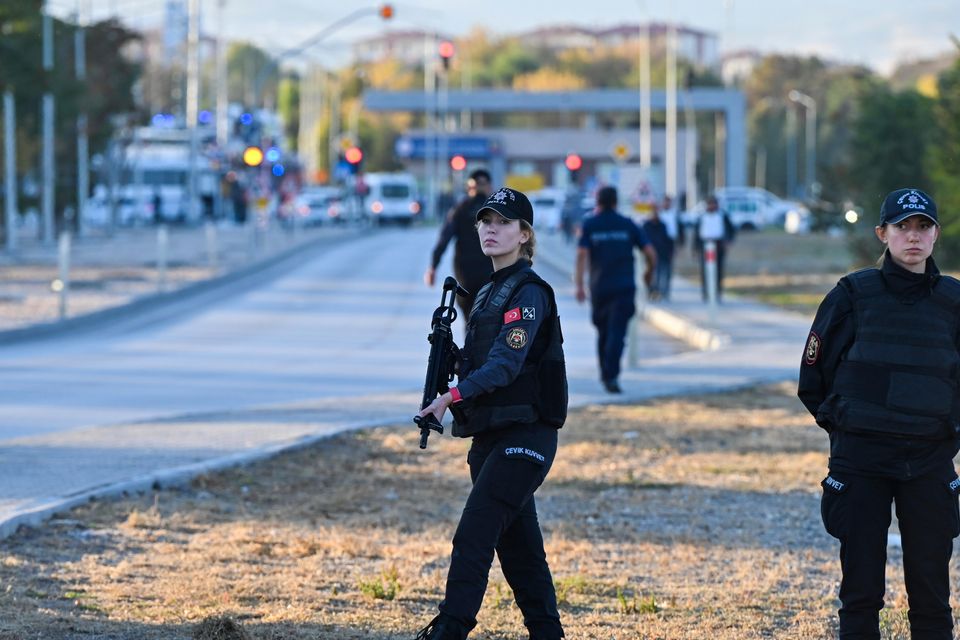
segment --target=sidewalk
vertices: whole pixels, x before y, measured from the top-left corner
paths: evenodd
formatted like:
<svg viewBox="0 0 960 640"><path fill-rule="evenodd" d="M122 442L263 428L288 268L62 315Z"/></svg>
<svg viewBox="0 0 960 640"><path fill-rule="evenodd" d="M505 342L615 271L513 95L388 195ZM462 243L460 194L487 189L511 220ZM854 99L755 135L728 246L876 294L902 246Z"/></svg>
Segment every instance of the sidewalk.
<svg viewBox="0 0 960 640"><path fill-rule="evenodd" d="M59 279L58 244L45 245L33 234L20 233L15 251L0 250L0 343L65 330L83 316L83 322L94 320L89 314L118 313L132 303L159 303L188 292L190 288L263 266L309 246L318 240L337 237L356 232L354 227L322 227L287 229L276 226L262 228L252 223L241 227L227 222L207 227L168 227L165 248L161 249L158 227L121 228L110 234L103 230L91 230L79 238L71 238L65 319L60 317L61 296L54 289L54 281ZM160 257L165 251L165 265L161 270Z"/></svg>

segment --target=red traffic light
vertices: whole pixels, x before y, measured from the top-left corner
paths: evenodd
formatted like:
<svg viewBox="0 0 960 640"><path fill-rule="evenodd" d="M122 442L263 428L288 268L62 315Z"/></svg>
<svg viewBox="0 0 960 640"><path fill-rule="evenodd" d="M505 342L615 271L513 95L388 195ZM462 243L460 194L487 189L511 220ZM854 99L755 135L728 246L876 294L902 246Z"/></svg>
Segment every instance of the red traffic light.
<svg viewBox="0 0 960 640"><path fill-rule="evenodd" d="M363 154L360 148L354 146L346 150L344 156L346 160L349 164L356 165L360 163L363 158Z"/></svg>
<svg viewBox="0 0 960 640"><path fill-rule="evenodd" d="M565 164L566 168L570 171L576 171L581 169L583 163L582 159L579 155L575 154L568 154L565 160Z"/></svg>
<svg viewBox="0 0 960 640"><path fill-rule="evenodd" d="M394 10L392 4L385 4L380 7L379 12L380 17L385 20L388 20L392 18L394 14Z"/></svg>
<svg viewBox="0 0 960 640"><path fill-rule="evenodd" d="M454 44L451 42L446 40L439 43L439 54L442 58L447 59L452 58L455 52Z"/></svg>
<svg viewBox="0 0 960 640"><path fill-rule="evenodd" d="M463 155L454 155L450 160L450 164L451 168L455 171L461 171L466 168L467 162Z"/></svg>

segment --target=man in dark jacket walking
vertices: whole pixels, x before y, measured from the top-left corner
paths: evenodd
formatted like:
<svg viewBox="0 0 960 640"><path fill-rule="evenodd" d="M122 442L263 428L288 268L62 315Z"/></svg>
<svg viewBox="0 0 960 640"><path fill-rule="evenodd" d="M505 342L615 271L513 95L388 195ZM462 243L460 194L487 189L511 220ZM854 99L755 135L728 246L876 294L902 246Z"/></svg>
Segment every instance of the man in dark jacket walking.
<svg viewBox="0 0 960 640"><path fill-rule="evenodd" d="M481 287L488 282L493 270L490 258L483 254L476 228L476 214L491 193L491 175L484 169L477 169L471 173L467 182L467 197L463 199L449 211L432 254L431 266L424 273L424 282L429 286L433 286L436 279L436 269L451 239L456 238L454 248L454 274L458 282L469 292L468 296L457 296L457 303L461 310L464 320L468 320L475 296Z"/></svg>

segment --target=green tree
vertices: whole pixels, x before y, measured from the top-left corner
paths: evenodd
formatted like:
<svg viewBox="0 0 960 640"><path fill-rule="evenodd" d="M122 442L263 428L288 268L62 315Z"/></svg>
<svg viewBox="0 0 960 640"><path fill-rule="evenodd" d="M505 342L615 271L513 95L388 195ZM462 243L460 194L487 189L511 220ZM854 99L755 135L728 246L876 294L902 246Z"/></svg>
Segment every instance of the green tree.
<svg viewBox="0 0 960 640"><path fill-rule="evenodd" d="M960 179L956 169L960 154L960 54L953 65L939 76L937 87L938 96L933 108L936 124L936 143L931 145L928 164L933 195L937 202L942 224L941 255L946 265L960 266Z"/></svg>
<svg viewBox="0 0 960 640"><path fill-rule="evenodd" d="M851 249L862 261L877 257L877 246L873 231L883 197L891 190L909 186L930 190L931 179L925 167L927 154L936 137L936 129L933 123L933 105L931 100L912 90L895 92L884 84L864 94L853 129L851 140L851 177L855 186L850 190L855 200L862 208L864 217L851 236Z"/></svg>
<svg viewBox="0 0 960 640"><path fill-rule="evenodd" d="M132 89L139 75L139 66L124 55L125 48L139 37L114 21L106 21L90 25L86 31L86 81L82 84L75 77L74 42L76 25L54 20L54 67L49 73L43 69L41 3L37 0L7 0L0 7L0 91L9 90L14 93L17 121L16 139L18 184L22 187L27 180L35 183L40 180L41 124L41 97L48 89L55 98L55 161L56 185L54 211L58 219L67 205L76 205L76 157L77 117L82 110L88 114L88 132L91 154L103 153L118 121L115 114L136 117ZM39 206L38 194L20 192L19 198L20 211Z"/></svg>
<svg viewBox="0 0 960 640"><path fill-rule="evenodd" d="M276 63L267 53L252 44L242 42L230 44L227 55L227 67L228 101L238 102L251 109L277 104L277 90L280 77Z"/></svg>
<svg viewBox="0 0 960 640"><path fill-rule="evenodd" d="M298 146L298 136L300 120L300 78L295 74L286 74L281 81L278 90L278 112L283 122L283 132L289 146L296 150Z"/></svg>

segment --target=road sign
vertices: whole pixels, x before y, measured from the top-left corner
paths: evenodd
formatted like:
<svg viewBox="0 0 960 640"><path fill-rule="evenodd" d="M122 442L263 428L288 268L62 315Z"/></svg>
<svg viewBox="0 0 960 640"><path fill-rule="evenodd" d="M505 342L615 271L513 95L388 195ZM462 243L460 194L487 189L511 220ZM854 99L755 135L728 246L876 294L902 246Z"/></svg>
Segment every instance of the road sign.
<svg viewBox="0 0 960 640"><path fill-rule="evenodd" d="M612 146L610 151L613 158L618 162L624 162L631 154L631 149L627 143L622 141L616 143Z"/></svg>

